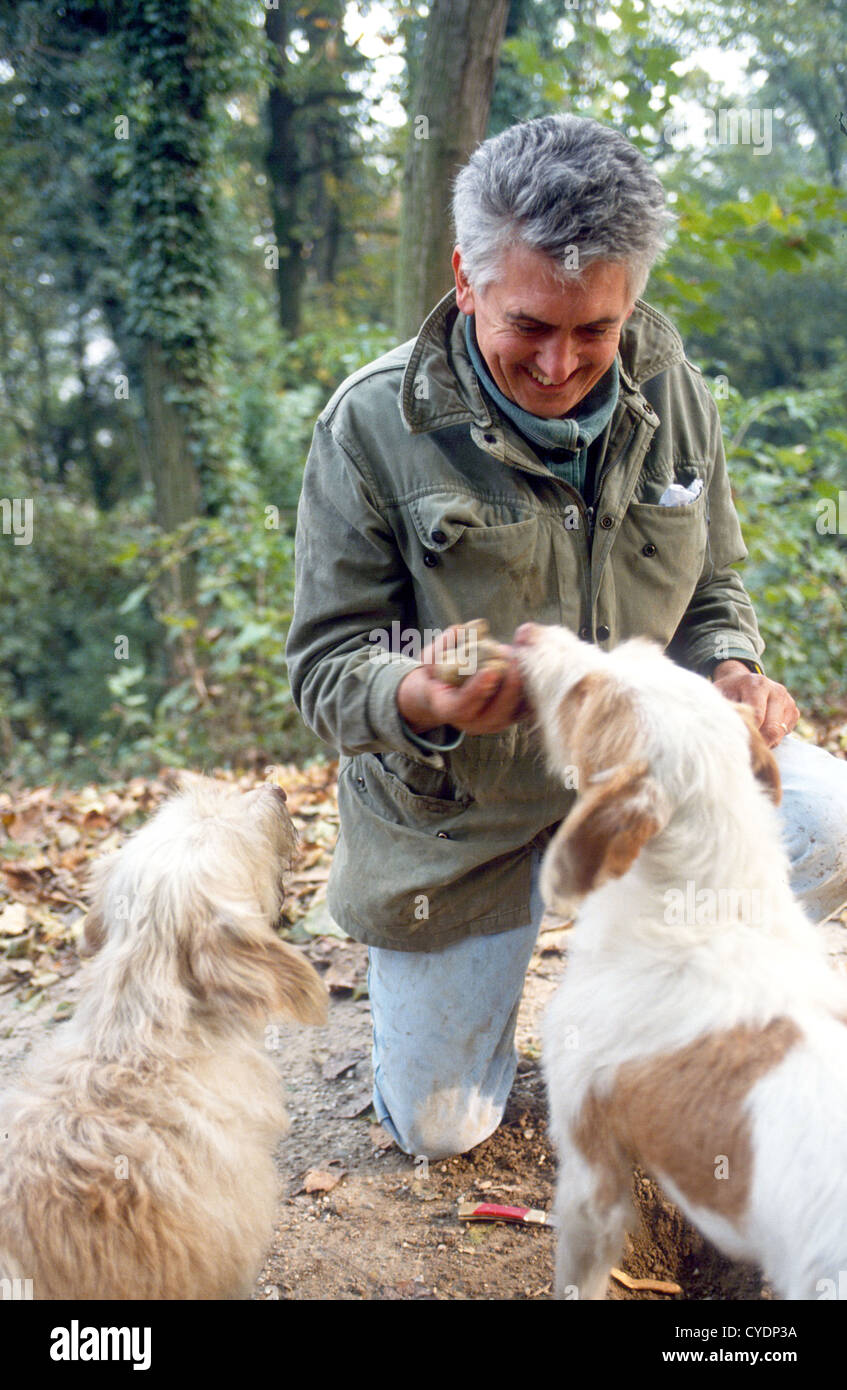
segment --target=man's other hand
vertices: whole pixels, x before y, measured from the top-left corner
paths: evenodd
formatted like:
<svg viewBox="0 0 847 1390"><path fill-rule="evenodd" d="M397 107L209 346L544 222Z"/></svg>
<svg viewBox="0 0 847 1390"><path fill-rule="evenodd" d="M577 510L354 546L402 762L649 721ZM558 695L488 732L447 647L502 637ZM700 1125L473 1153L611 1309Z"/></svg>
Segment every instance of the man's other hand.
<svg viewBox="0 0 847 1390"><path fill-rule="evenodd" d="M769 747L774 747L796 726L800 712L792 697L785 687L763 675L750 671L742 662L730 659L717 664L712 673L712 680L717 689L727 698L735 702L747 704L752 708L762 735Z"/></svg>

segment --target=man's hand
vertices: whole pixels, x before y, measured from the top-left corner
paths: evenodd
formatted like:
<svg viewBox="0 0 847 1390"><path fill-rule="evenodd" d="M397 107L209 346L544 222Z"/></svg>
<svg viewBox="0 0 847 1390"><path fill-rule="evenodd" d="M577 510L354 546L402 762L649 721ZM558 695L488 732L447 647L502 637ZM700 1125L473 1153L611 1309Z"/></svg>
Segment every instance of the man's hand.
<svg viewBox="0 0 847 1390"><path fill-rule="evenodd" d="M730 659L718 664L713 670L712 681L724 696L733 701L749 705L753 710L763 737L769 747L775 747L795 726L799 718L799 710L792 697L784 686L764 676L752 672L741 662Z"/></svg>
<svg viewBox="0 0 847 1390"><path fill-rule="evenodd" d="M421 664L403 678L397 689L397 703L400 714L414 732L422 734L446 724L473 735L500 732L528 714L524 697L522 679L516 663L510 662L505 671L481 670L457 687L449 685L435 676L432 665L447 655L455 645L459 624L446 630L421 653Z"/></svg>

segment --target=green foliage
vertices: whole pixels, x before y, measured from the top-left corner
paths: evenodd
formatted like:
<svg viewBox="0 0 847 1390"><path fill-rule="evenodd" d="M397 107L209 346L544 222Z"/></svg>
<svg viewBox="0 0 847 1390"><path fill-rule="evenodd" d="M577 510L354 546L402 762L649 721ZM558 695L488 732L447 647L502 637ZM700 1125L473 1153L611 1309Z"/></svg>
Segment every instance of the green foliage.
<svg viewBox="0 0 847 1390"><path fill-rule="evenodd" d="M89 505L81 506L56 486L45 485L33 490L22 477L12 475L6 496L31 499L35 510L32 543L18 546L6 535L0 537L2 556L0 646L0 728L6 775L40 779L48 777L86 757L85 737L108 713L111 701L107 677L117 669L118 639L124 638L134 659L146 669L145 686L150 697L162 684L157 635L149 609L143 605L119 619L112 599L143 579L137 556L131 564L120 562L113 518ZM129 508L123 522L128 531L141 525L144 508Z"/></svg>
<svg viewBox="0 0 847 1390"><path fill-rule="evenodd" d="M616 126L638 145L652 148L673 99L686 84L675 67L684 54L678 15L665 6L649 6L636 0L612 0L612 4L586 0L572 6L539 1L523 0L507 30L491 115L491 127L494 132L519 119L526 119L553 110L570 109Z"/></svg>
<svg viewBox="0 0 847 1390"><path fill-rule="evenodd" d="M240 458L265 501L292 512L296 508L304 465L316 416L337 387L347 376L394 345L392 332L378 323L357 321L341 311L312 313L308 329L298 337L282 342L267 300L263 303L245 287L230 325L230 356L223 373L223 385L239 418ZM227 471L223 496L232 489L232 468Z"/></svg>
<svg viewBox="0 0 847 1390"><path fill-rule="evenodd" d="M838 115L847 113L844 54L847 50L847 9L842 0L792 0L776 6L765 0L700 0L689 12L688 25L707 42L732 47L738 43L749 53L748 72L760 82L756 105L778 109L793 137L813 132L815 139L809 153L820 175L832 184L843 185L847 160L847 145Z"/></svg>
<svg viewBox="0 0 847 1390"><path fill-rule="evenodd" d="M162 763L191 766L286 761L325 750L303 725L291 702L283 653L293 596L293 533L300 482L315 419L337 383L392 344L388 330L351 323L345 332L328 321L282 347L274 335L272 313L256 317L250 349L244 337L237 369L231 363L225 385L240 421L245 453L219 476L219 513L192 521L166 536L149 522L149 497L119 503L106 515L50 486L36 496L36 531L33 546L13 546L10 537L0 537L14 563L4 564L0 598L0 735L7 775L32 780L60 777L76 780L157 768ZM197 601L193 611L175 609L162 580L190 554L197 566ZM28 482L21 475L10 480L8 496L28 496ZM114 656L117 636L128 637L126 658Z"/></svg>
<svg viewBox="0 0 847 1390"><path fill-rule="evenodd" d="M676 237L665 260L652 271L648 299L669 314L688 341L705 344L738 326L738 300L763 306L768 300L779 317L784 317L779 291L784 286L790 295L793 277L803 271L803 293L808 295L809 273L820 261L827 276L826 259L844 258L844 241L847 224L847 202L834 187L795 178L782 185L778 196L765 189L739 197L709 201L700 190L681 190L675 197ZM761 321L740 325L762 354L772 350ZM787 378L796 380L800 357L790 337L794 330L788 326ZM750 357L741 340L734 355ZM834 292L847 308L847 301L840 286ZM830 361L833 344L829 338L826 357Z"/></svg>
<svg viewBox="0 0 847 1390"><path fill-rule="evenodd" d="M0 455L4 461L3 496L35 498L37 531L29 547L0 534L0 747L6 774L31 780L104 777L181 762L192 766L283 761L318 750L290 702L283 653L292 600L294 511L315 416L344 377L391 346L392 273L404 130L382 131L368 101L380 71L356 50L341 0L283 0L288 28L284 61L271 53L258 0L0 0L0 155ZM842 57L846 10L838 0L795 0L778 12L761 0L700 0L692 7L627 0L513 0L491 111L491 131L552 109L573 109L615 124L655 161L678 216L673 241L646 294L681 327L690 356L719 378L731 476L751 557L744 571L767 640L767 671L787 683L807 711L845 704L847 535L825 527L824 502L847 514L847 202L843 193L847 144L837 113L847 109ZM140 389L143 340L149 333L169 350L167 396L180 405L208 514L165 536L152 525L149 430ZM268 166L267 85L274 72L296 109L288 168L299 187L287 230L303 261L303 332L280 331L276 272L264 264L267 246L284 240L274 221ZM681 148L670 132L680 98L708 107L772 108L773 147L766 157L742 142ZM742 39L752 55L747 91L727 94L683 62L704 45ZM391 0L385 34L409 60L394 89L408 102L421 57L427 7L423 0ZM197 599L180 608L165 581L190 556ZM130 139L115 139L118 116L128 116ZM115 394L122 376L132 385L128 400Z"/></svg>
<svg viewBox="0 0 847 1390"><path fill-rule="evenodd" d="M27 780L108 778L112 773L153 772L162 764L217 766L231 761L248 765L286 760L318 751L319 743L304 730L289 697L283 648L291 613L293 581L293 540L286 523L253 490L250 498L217 517L197 520L166 537L124 508L105 517L73 507L59 495L38 495L34 544L17 547L5 568L0 652L0 728L6 776ZM164 599L163 576L191 552L198 560L198 595L193 611L179 610ZM176 680L165 680L164 650L192 633L191 657Z"/></svg>
<svg viewBox="0 0 847 1390"><path fill-rule="evenodd" d="M305 731L291 703L284 658L284 646L293 603L293 539L272 510L254 496L248 503L228 508L225 514L192 522L170 536L151 534L141 548L130 547L123 559L128 564L144 563L145 585L127 596L121 613L145 600L151 603L168 642L178 642L181 633L192 630L191 666L158 697L150 695L142 669L128 667L109 676L112 703L105 730L91 740L91 753L105 767L153 769L163 763L192 766L242 765L259 766L317 752L321 745ZM191 612L159 605L157 579L189 554L197 557L198 593Z"/></svg>
<svg viewBox="0 0 847 1390"><path fill-rule="evenodd" d="M829 713L844 706L847 689L847 614L844 597L847 586L847 430L824 423L830 417L844 418L847 392L843 386L804 392L774 392L747 402L734 391L723 404L729 469L749 556L742 573L754 604L767 645L764 660L769 675L787 685L807 713ZM783 441L799 435L803 443L774 442L773 434ZM831 528L832 514L842 530Z"/></svg>

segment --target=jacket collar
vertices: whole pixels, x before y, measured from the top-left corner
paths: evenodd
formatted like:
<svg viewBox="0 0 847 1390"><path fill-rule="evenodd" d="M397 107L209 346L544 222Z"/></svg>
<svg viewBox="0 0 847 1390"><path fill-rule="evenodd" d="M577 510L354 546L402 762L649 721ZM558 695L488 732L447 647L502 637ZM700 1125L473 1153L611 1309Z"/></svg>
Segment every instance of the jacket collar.
<svg viewBox="0 0 847 1390"><path fill-rule="evenodd" d="M413 434L472 420L483 429L493 424L490 404L482 391L466 347L464 335L464 316L459 312L454 288L432 310L414 341L402 381L400 406L405 424ZM617 359L622 397L629 397L638 410L653 413L640 394L639 386L684 359L684 346L676 329L661 313L639 298L622 331Z"/></svg>

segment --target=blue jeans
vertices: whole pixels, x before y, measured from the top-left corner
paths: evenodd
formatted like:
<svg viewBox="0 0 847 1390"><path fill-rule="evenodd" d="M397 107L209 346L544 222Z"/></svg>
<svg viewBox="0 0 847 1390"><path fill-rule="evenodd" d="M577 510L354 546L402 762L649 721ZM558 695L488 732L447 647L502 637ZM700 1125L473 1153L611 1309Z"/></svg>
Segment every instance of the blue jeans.
<svg viewBox="0 0 847 1390"><path fill-rule="evenodd" d="M465 1152L491 1135L500 1123L516 1070L515 1027L525 979L544 909L538 886L539 854L534 856L530 921L525 926L489 936L474 937L432 953L416 953L371 947L368 976L373 1021L374 1106L379 1120L404 1152L434 1159ZM775 750L783 782L782 818L784 842L792 864L792 886L812 920L821 921L847 903L847 763L790 735Z"/></svg>

